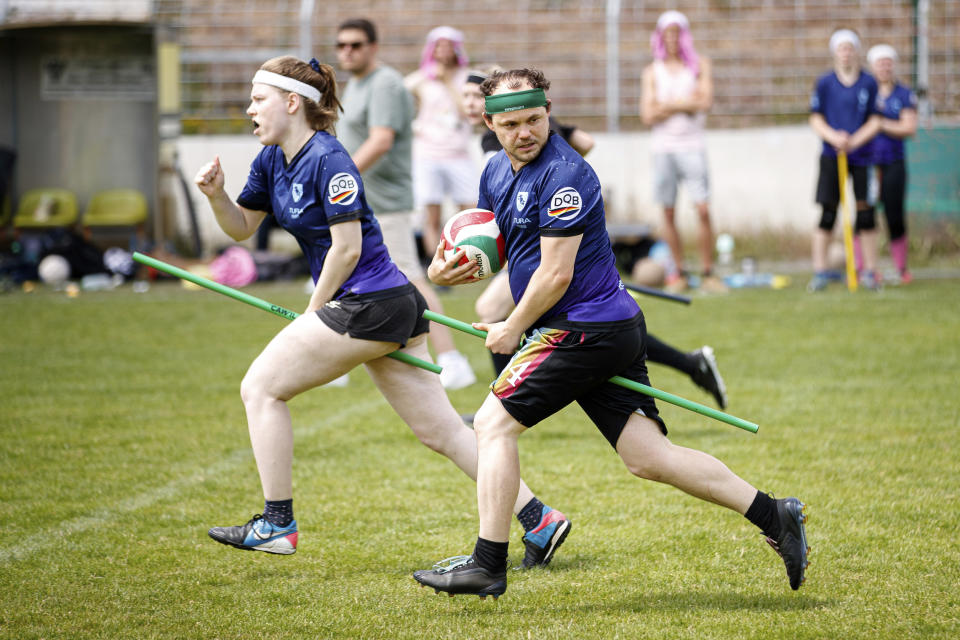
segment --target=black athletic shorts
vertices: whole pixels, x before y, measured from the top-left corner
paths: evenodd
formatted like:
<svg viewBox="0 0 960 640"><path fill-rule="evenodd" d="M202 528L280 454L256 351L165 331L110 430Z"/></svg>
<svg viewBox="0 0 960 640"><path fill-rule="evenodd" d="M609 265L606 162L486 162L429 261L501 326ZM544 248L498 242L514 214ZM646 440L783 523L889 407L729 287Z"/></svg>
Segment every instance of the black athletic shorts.
<svg viewBox="0 0 960 640"><path fill-rule="evenodd" d="M839 188L838 159L832 156L820 155L819 175L816 194L816 202L835 211L839 205L840 193ZM853 181L855 201L866 201L868 196L868 166L848 165L848 173Z"/></svg>
<svg viewBox="0 0 960 640"><path fill-rule="evenodd" d="M352 338L397 343L404 347L408 339L429 331L429 322L422 316L427 307L425 299L413 285L408 283L394 288L363 294L346 294L342 297L328 302L315 313L328 326L339 334L349 333Z"/></svg>
<svg viewBox="0 0 960 640"><path fill-rule="evenodd" d="M665 435L667 430L652 397L608 382L609 378L618 375L650 386L645 364L646 330L642 313L633 322L621 327L599 330L572 330L544 327L532 331L500 375L491 385L491 389L511 416L526 427L532 427L575 400L614 448L630 415L636 411L657 422Z"/></svg>

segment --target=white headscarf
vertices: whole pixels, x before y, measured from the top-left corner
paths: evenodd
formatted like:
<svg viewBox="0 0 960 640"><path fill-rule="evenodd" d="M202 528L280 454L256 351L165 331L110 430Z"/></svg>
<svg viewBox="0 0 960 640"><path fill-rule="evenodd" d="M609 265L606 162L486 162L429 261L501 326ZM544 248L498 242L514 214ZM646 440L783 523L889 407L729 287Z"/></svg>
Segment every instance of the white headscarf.
<svg viewBox="0 0 960 640"><path fill-rule="evenodd" d="M874 46L868 51L867 56L868 64L873 65L877 60L884 59L890 59L895 62L899 59L895 49L891 45L885 44L879 44Z"/></svg>
<svg viewBox="0 0 960 640"><path fill-rule="evenodd" d="M669 26L674 24L678 25L681 29L689 30L690 26L687 17L681 12L674 10L670 10L661 14L657 21L656 27L658 31L663 31Z"/></svg>
<svg viewBox="0 0 960 640"><path fill-rule="evenodd" d="M855 49L859 52L861 48L861 43L859 38L856 33L848 29L839 29L832 34L829 43L829 47L831 54L835 54L840 44L849 43L853 45Z"/></svg>

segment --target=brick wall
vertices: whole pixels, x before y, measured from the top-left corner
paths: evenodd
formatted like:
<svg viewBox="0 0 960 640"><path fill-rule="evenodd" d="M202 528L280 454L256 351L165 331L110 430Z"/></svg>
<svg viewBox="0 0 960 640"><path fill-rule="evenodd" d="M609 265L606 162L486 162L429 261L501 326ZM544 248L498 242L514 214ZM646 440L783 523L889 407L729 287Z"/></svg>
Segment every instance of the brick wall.
<svg viewBox="0 0 960 640"><path fill-rule="evenodd" d="M834 27L845 26L858 29L867 47L883 41L894 45L902 57L899 66L902 77L912 84L913 60L913 2L892 0L699 0L687 2L648 2L623 0L619 25L619 128L628 130L641 128L637 111L642 67L650 61L649 36L658 15L667 8L679 8L690 18L698 52L714 59L715 103L709 122L710 127L744 127L804 121L809 93L817 75L831 66L826 43ZM375 20L381 33L381 59L406 73L415 69L427 30L446 23L465 31L470 59L478 65L537 66L553 81L552 97L559 115L596 131L606 128L606 2L599 0L492 0L484 3L462 0L381 0L338 2L319 0L312 16L313 51L318 59L335 64L333 44L337 25L345 18L363 16ZM232 118L243 120L250 74L269 56L298 51L300 0L157 0L161 19L173 25L184 47L184 113L194 130L216 130L214 123ZM930 98L935 113L941 118L960 119L960 0L930 2Z"/></svg>

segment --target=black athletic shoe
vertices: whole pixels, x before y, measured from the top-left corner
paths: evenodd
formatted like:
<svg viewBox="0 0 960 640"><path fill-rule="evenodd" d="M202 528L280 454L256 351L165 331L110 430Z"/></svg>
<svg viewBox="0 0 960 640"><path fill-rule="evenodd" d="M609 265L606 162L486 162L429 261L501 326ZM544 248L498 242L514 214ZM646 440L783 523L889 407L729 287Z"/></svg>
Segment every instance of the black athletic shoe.
<svg viewBox="0 0 960 640"><path fill-rule="evenodd" d="M780 526L780 532L776 540L767 535L766 541L783 559L791 588L796 591L805 582L805 569L810 565L807 558L810 548L807 544L804 524L807 518L804 513L805 505L794 497L776 500L777 513Z"/></svg>
<svg viewBox="0 0 960 640"><path fill-rule="evenodd" d="M506 572L495 573L478 566L472 556L456 556L440 561L434 565L433 569L416 571L412 576L423 586L433 587L437 593L441 591L447 592L452 598L455 594L468 594L477 595L483 600L489 595L496 599L506 591Z"/></svg>
<svg viewBox="0 0 960 640"><path fill-rule="evenodd" d="M727 404L727 398L725 384L719 372L713 349L706 345L691 354L697 361L696 368L691 377L695 384L712 394L716 402L721 409L725 409Z"/></svg>
<svg viewBox="0 0 960 640"><path fill-rule="evenodd" d="M523 536L525 547L525 554L522 564L523 570L539 566L547 566L558 548L563 543L571 528L571 523L563 513L544 505L540 522L536 527Z"/></svg>

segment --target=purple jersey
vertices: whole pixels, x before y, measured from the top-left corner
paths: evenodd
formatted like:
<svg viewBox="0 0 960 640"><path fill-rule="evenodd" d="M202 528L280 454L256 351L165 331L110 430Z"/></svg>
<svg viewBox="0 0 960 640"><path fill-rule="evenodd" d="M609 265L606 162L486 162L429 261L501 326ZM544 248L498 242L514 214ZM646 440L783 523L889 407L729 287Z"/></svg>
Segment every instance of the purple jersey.
<svg viewBox="0 0 960 640"><path fill-rule="evenodd" d="M245 208L274 214L280 226L294 236L308 260L314 281L318 279L331 244L330 225L355 220L360 220L362 235L361 255L355 268L334 297L338 298L347 293L364 294L407 284L407 280L392 261L384 244L380 228L366 201L362 183L355 165L341 144L329 133L320 131L314 134L288 165L281 148L275 145L264 147L253 161L246 184L236 202Z"/></svg>
<svg viewBox="0 0 960 640"><path fill-rule="evenodd" d="M640 308L624 288L615 265L615 259L605 225L604 210L599 181L591 166L559 136L551 134L539 156L515 173L504 151L499 152L489 160L482 174L478 207L493 211L505 241L511 291L515 302L520 301L541 259L540 236L583 236L576 256L573 278L562 298L533 325L566 329L593 328L606 325L615 326L638 316Z"/></svg>
<svg viewBox="0 0 960 640"><path fill-rule="evenodd" d="M914 92L900 84L896 84L890 94L884 98L878 93L876 104L876 110L882 117L892 120L899 120L901 111L908 109L916 110L918 102ZM904 140L880 133L873 140L872 144L873 162L877 164L887 164L904 159Z"/></svg>
<svg viewBox="0 0 960 640"><path fill-rule="evenodd" d="M821 114L832 129L845 131L851 134L858 130L876 111L877 84L873 77L862 71L853 85L849 86L842 84L835 72L831 71L823 75L818 79L810 101L810 112ZM871 164L871 150L869 142L848 155L850 165L863 166ZM832 146L824 141L822 147L822 154L834 158L836 154Z"/></svg>

